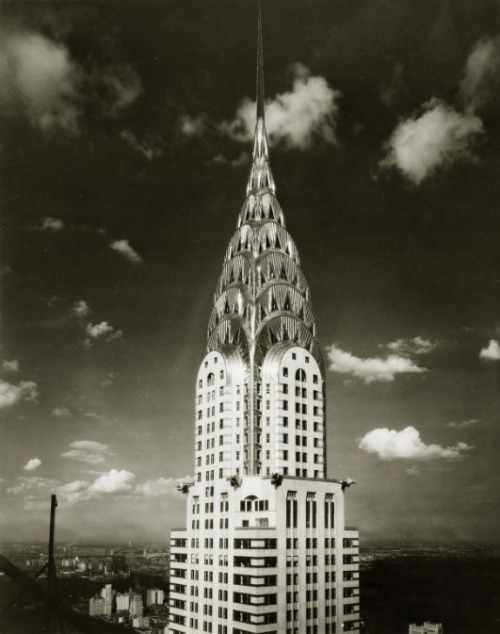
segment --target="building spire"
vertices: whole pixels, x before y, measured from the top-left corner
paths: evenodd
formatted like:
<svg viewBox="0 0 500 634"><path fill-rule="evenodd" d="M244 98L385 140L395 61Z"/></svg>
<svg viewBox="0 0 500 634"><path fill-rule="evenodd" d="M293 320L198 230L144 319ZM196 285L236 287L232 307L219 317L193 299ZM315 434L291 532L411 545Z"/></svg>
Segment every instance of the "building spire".
<svg viewBox="0 0 500 634"><path fill-rule="evenodd" d="M262 20L261 4L261 0L258 0L258 31L257 54L257 84L256 88L257 104L257 119L261 118L264 119L264 75L263 52Z"/></svg>
<svg viewBox="0 0 500 634"><path fill-rule="evenodd" d="M251 193L256 193L263 189L269 189L274 195L275 191L274 181L270 166L267 135L265 125L264 82L263 44L262 27L262 23L261 0L258 0L258 26L257 49L256 92L256 124L254 138L252 161L252 165L247 185L247 196Z"/></svg>

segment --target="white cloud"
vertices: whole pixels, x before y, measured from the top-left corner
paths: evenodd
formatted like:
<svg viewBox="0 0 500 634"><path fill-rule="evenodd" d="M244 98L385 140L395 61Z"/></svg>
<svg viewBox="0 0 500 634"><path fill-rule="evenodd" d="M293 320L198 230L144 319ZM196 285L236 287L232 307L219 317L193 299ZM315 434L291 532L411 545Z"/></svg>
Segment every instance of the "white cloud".
<svg viewBox="0 0 500 634"><path fill-rule="evenodd" d="M90 338L96 339L106 335L113 332L114 328L107 322L104 321L94 325L90 324L87 324L86 331Z"/></svg>
<svg viewBox="0 0 500 634"><path fill-rule="evenodd" d="M61 407L56 407L52 410L51 414L53 417L60 418L66 418L71 416L71 412L65 407L63 406L59 406Z"/></svg>
<svg viewBox="0 0 500 634"><path fill-rule="evenodd" d="M343 374L349 374L358 378L368 384L379 381L384 382L393 381L397 374L418 373L424 373L426 369L417 365L411 360L405 356L392 354L384 358L368 358L364 359L357 357L350 353L342 350L335 345L332 345L327 348L327 352L330 363L329 369L335 372Z"/></svg>
<svg viewBox="0 0 500 634"><path fill-rule="evenodd" d="M23 476L17 479L15 483L7 489L8 493L24 498L25 510L39 510L47 507L47 498L49 493L55 493L60 501L66 504L73 504L111 497L125 495L135 497L158 498L170 495L176 495L176 487L186 481L193 481L192 477L187 476L183 478L164 478L150 479L141 484L133 485L136 477L133 472L123 469L113 469L103 473L98 473L94 481L82 480L76 480L64 483L58 480L34 476Z"/></svg>
<svg viewBox="0 0 500 634"><path fill-rule="evenodd" d="M5 359L2 363L2 370L6 372L18 373L19 369L19 363L17 360L13 360L9 361Z"/></svg>
<svg viewBox="0 0 500 634"><path fill-rule="evenodd" d="M142 82L134 66L117 62L103 67L85 68L72 60L68 47L61 41L55 41L43 34L4 26L0 34L0 82L2 86L0 97L0 108L7 114L24 112L34 126L44 132L60 130L75 136L79 131L79 118L87 105L95 105L104 116L114 118L136 101L143 91Z"/></svg>
<svg viewBox="0 0 500 634"><path fill-rule="evenodd" d="M102 414L98 414L94 412L85 412L84 415L85 417L97 420L101 420L105 418L104 417Z"/></svg>
<svg viewBox="0 0 500 634"><path fill-rule="evenodd" d="M387 156L379 163L382 168L396 168L409 180L416 185L435 173L438 169L448 167L459 161L475 161L472 148L484 130L482 120L473 113L460 113L445 103L437 99L433 99L423 105L423 114L400 121L385 146L388 151Z"/></svg>
<svg viewBox="0 0 500 634"><path fill-rule="evenodd" d="M491 339L487 347L482 348L479 355L480 358L487 361L495 361L500 360L500 345L498 341Z"/></svg>
<svg viewBox="0 0 500 634"><path fill-rule="evenodd" d="M301 64L297 63L292 67L294 78L292 91L277 95L275 99L266 103L266 128L271 140L289 148L308 149L316 138L331 144L336 144L336 119L338 115L338 102L340 92L331 88L323 77L311 76L309 70ZM220 129L235 140L246 142L252 138L255 124L255 102L247 99L242 102L233 121L221 123Z"/></svg>
<svg viewBox="0 0 500 634"><path fill-rule="evenodd" d="M184 135L191 137L201 136L204 132L206 128L204 115L200 115L196 117L192 117L188 115L184 115L181 119L181 130Z"/></svg>
<svg viewBox="0 0 500 634"><path fill-rule="evenodd" d="M87 302L83 300L78 300L74 302L71 308L71 313L80 318L87 316L90 312L90 308Z"/></svg>
<svg viewBox="0 0 500 634"><path fill-rule="evenodd" d="M421 440L419 431L414 426L409 426L400 431L392 430L385 428L380 428L372 430L359 440L359 448L369 453L376 453L381 460L403 459L422 460L436 458L456 459L463 457L463 453L474 448L462 442L446 448L436 444L427 445Z"/></svg>
<svg viewBox="0 0 500 634"><path fill-rule="evenodd" d="M95 92L98 96L98 100L105 116L111 118L115 118L124 110L134 103L143 92L143 88L141 80L135 68L129 64L114 64L109 66L95 70L89 76L89 82Z"/></svg>
<svg viewBox="0 0 500 634"><path fill-rule="evenodd" d="M22 381L17 385L8 382L0 379L0 409L10 407L15 405L22 401L33 402L37 400L38 394L38 388L37 384L31 381Z"/></svg>
<svg viewBox="0 0 500 634"><path fill-rule="evenodd" d="M495 37L483 38L478 42L469 56L466 63L465 74L460 86L461 95L467 107L473 109L479 108L487 104L491 99L495 90L497 90L500 83L500 35Z"/></svg>
<svg viewBox="0 0 500 634"><path fill-rule="evenodd" d="M216 155L210 162L210 163L218 165L228 165L232 167L237 167L248 164L250 163L251 157L248 152L242 152L239 156L235 158L230 160L221 154Z"/></svg>
<svg viewBox="0 0 500 634"><path fill-rule="evenodd" d="M146 136L141 142L130 130L123 130L120 137L125 140L132 149L141 154L150 161L159 158L163 153L163 144L160 138L156 136Z"/></svg>
<svg viewBox="0 0 500 634"><path fill-rule="evenodd" d="M105 321L95 324L88 323L85 330L87 337L85 340L85 344L88 348L92 345L93 341L103 338L109 343L122 337L123 333L119 330L117 330L107 322Z"/></svg>
<svg viewBox="0 0 500 634"><path fill-rule="evenodd" d="M141 256L131 247L127 238L122 240L116 240L110 244L110 248L116 251L122 255L127 259L132 262L136 263L140 263L142 260Z"/></svg>
<svg viewBox="0 0 500 634"><path fill-rule="evenodd" d="M453 428L464 428L474 426L480 423L480 419L469 419L467 420L460 421L458 422L452 421L446 424L450 427Z"/></svg>
<svg viewBox="0 0 500 634"><path fill-rule="evenodd" d="M108 445L96 441L82 440L70 443L71 449L61 454L61 456L73 460L90 464L100 464L104 462L108 456L113 455L113 452Z"/></svg>
<svg viewBox="0 0 500 634"><path fill-rule="evenodd" d="M7 493L15 495L24 495L30 498L41 494L46 495L48 491L53 491L59 483L57 480L38 476L22 476L16 480L14 484L6 489Z"/></svg>
<svg viewBox="0 0 500 634"><path fill-rule="evenodd" d="M17 31L8 33L4 28L0 36L0 79L3 89L2 108L10 111L15 108L24 110L34 126L45 132L58 128L74 134L78 131L77 119L79 115L78 96L78 86L80 79L80 68L71 61L69 52L63 44L54 42L41 34Z"/></svg>
<svg viewBox="0 0 500 634"><path fill-rule="evenodd" d="M44 217L42 222L41 229L43 231L52 231L54 232L62 230L65 226L63 221L59 219L51 217Z"/></svg>
<svg viewBox="0 0 500 634"><path fill-rule="evenodd" d="M189 477L173 479L175 478L165 478L161 477L155 480L148 480L142 484L138 484L135 489L136 493L145 497L159 497L173 493L178 485L186 481L194 481L194 478Z"/></svg>
<svg viewBox="0 0 500 634"><path fill-rule="evenodd" d="M406 469L406 473L411 476L417 476L421 475L421 471L418 469L416 465L414 465L410 468Z"/></svg>
<svg viewBox="0 0 500 634"><path fill-rule="evenodd" d="M29 471L33 471L37 469L41 466L42 462L39 458L32 458L23 466L24 470Z"/></svg>
<svg viewBox="0 0 500 634"><path fill-rule="evenodd" d="M135 478L135 474L129 471L112 469L111 471L98 477L90 487L90 491L94 493L112 493L130 491L132 488L132 482Z"/></svg>
<svg viewBox="0 0 500 634"><path fill-rule="evenodd" d="M405 355L405 356L414 354L419 355L430 353L435 348L437 344L429 339L425 339L419 336L417 336L411 339L400 339L387 344L387 348L396 353Z"/></svg>
<svg viewBox="0 0 500 634"><path fill-rule="evenodd" d="M79 480L59 485L57 488L57 495L63 500L69 504L77 503L77 502L89 499L91 496L89 492L89 485L88 481Z"/></svg>

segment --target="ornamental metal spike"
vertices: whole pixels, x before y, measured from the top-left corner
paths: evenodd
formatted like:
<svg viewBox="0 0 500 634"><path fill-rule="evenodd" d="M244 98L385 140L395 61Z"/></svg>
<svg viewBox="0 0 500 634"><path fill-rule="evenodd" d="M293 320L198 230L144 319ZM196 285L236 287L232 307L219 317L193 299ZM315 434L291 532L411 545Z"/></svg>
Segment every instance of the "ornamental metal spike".
<svg viewBox="0 0 500 634"><path fill-rule="evenodd" d="M266 189L270 190L272 194L275 194L275 185L270 166L267 134L265 126L264 80L263 38L262 31L262 25L261 2L259 0L258 7L257 61L256 78L256 125L254 135L254 139L252 161L252 165L247 185L247 195L253 192L259 192Z"/></svg>

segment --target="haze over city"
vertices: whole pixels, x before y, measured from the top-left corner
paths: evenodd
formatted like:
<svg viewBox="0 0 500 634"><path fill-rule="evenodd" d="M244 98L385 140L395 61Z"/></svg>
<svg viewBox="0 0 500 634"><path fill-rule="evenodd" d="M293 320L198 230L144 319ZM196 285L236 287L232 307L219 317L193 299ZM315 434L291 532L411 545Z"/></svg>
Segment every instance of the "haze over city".
<svg viewBox="0 0 500 634"><path fill-rule="evenodd" d="M58 540L167 540L170 528L184 525L184 499L175 486L193 477L194 379L202 356L214 285L245 194L255 116L255 5L251 2L219 0L209 3L185 2L2 3L3 21L0 30L3 204L2 301L0 532L1 540L46 540L50 493L59 499L57 534ZM500 41L497 3L489 0L447 2L434 0L307 2L263 2L266 67L266 119L277 193L308 280L327 369L328 476L358 480L348 492L347 521L360 528L362 538L492 542L498 537L498 430L500 357L498 215Z"/></svg>

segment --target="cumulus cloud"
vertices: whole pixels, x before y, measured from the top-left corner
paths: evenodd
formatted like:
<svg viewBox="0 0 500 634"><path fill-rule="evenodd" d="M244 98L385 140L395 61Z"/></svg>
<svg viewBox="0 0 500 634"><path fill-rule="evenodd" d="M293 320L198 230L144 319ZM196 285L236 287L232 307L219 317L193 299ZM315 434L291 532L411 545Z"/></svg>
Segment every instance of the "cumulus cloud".
<svg viewBox="0 0 500 634"><path fill-rule="evenodd" d="M70 445L71 449L61 454L61 456L73 460L90 464L100 464L105 462L106 458L114 453L107 444L104 444L96 441L84 440L71 442Z"/></svg>
<svg viewBox="0 0 500 634"><path fill-rule="evenodd" d="M125 140L132 149L145 157L149 161L159 158L163 153L163 144L160 138L156 136L148 135L142 140L139 140L130 130L123 130L120 137Z"/></svg>
<svg viewBox="0 0 500 634"><path fill-rule="evenodd" d="M113 64L94 71L89 77L90 82L97 96L104 114L106 116L110 118L115 118L125 109L135 102L138 97L143 93L143 89L142 82L134 66L127 64Z"/></svg>
<svg viewBox="0 0 500 634"><path fill-rule="evenodd" d="M229 159L221 154L217 155L209 162L216 165L228 165L231 167L237 167L248 164L250 163L251 157L248 152L242 152L239 156L233 159Z"/></svg>
<svg viewBox="0 0 500 634"><path fill-rule="evenodd" d="M427 445L421 440L419 431L414 426L409 426L400 431L392 430L385 428L378 428L369 432L359 440L358 448L370 453L375 453L383 460L402 459L423 460L435 458L457 459L463 457L463 453L474 448L461 441L454 446L446 447L436 444Z"/></svg>
<svg viewBox="0 0 500 634"><path fill-rule="evenodd" d="M59 219L51 217L44 217L42 221L41 230L44 231L49 231L56 232L62 230L65 226L63 221Z"/></svg>
<svg viewBox="0 0 500 634"><path fill-rule="evenodd" d="M124 256L125 258L134 263L139 263L142 261L142 257L133 249L127 239L123 239L121 240L116 240L110 244L110 248L114 250Z"/></svg>
<svg viewBox="0 0 500 634"><path fill-rule="evenodd" d="M310 72L304 65L297 63L292 68L294 78L292 91L278 95L266 104L266 128L271 140L286 147L304 150L312 146L313 142L318 139L333 145L337 144L336 133L337 118L339 110L338 103L340 92L331 88L323 77L311 76ZM246 98L242 103L232 121L221 124L220 129L233 139L247 143L252 137L255 124L256 103Z"/></svg>
<svg viewBox="0 0 500 634"><path fill-rule="evenodd" d="M346 374L359 378L367 384L374 382L384 382L393 381L397 374L422 373L426 371L426 369L417 365L410 359L405 356L394 354L389 355L385 358L359 358L348 352L342 350L335 345L331 345L327 349L328 358L330 362L329 369L337 373Z"/></svg>
<svg viewBox="0 0 500 634"><path fill-rule="evenodd" d="M77 480L63 483L58 480L36 476L25 476L18 478L14 484L7 489L7 493L24 498L24 510L38 510L47 506L47 498L49 493L55 493L62 503L71 504L118 495L129 494L133 493L133 483L136 474L126 470L111 469L110 471L99 475L92 483L86 480Z"/></svg>
<svg viewBox="0 0 500 634"><path fill-rule="evenodd" d="M32 458L23 466L24 470L29 471L33 471L37 469L41 466L42 462L39 458Z"/></svg>
<svg viewBox="0 0 500 634"><path fill-rule="evenodd" d="M4 360L2 363L2 370L6 372L18 373L19 369L19 362L16 360Z"/></svg>
<svg viewBox="0 0 500 634"><path fill-rule="evenodd" d="M108 343L121 338L123 334L121 330L117 330L107 322L103 321L95 324L88 323L85 330L87 336L84 342L85 346L88 347L92 346L94 342L100 339L105 339L106 343Z"/></svg>
<svg viewBox="0 0 500 634"><path fill-rule="evenodd" d="M148 480L143 483L136 486L135 491L138 494L145 497L153 497L151 498L159 497L170 494L174 491L176 487L184 481L193 481L193 478L186 477L177 479L161 477L155 480Z"/></svg>
<svg viewBox="0 0 500 634"><path fill-rule="evenodd" d="M78 300L74 302L71 308L71 313L76 316L80 318L87 316L90 312L90 308L87 302L83 300Z"/></svg>
<svg viewBox="0 0 500 634"><path fill-rule="evenodd" d="M53 417L60 418L66 418L71 416L71 413L66 407L62 406L60 407L56 407L52 410L51 414Z"/></svg>
<svg viewBox="0 0 500 634"><path fill-rule="evenodd" d="M421 475L421 471L418 469L416 465L413 465L412 467L405 470L407 474L408 475L413 476L417 476Z"/></svg>
<svg viewBox="0 0 500 634"><path fill-rule="evenodd" d="M194 117L188 115L184 115L181 119L180 126L183 134L188 137L194 137L201 136L204 132L206 128L205 117L201 115Z"/></svg>
<svg viewBox="0 0 500 634"><path fill-rule="evenodd" d="M476 45L467 59L464 77L460 85L460 92L463 100L467 107L473 109L480 108L485 105L490 101L500 85L500 35L481 39Z"/></svg>
<svg viewBox="0 0 500 634"><path fill-rule="evenodd" d="M38 396L38 387L36 383L32 381L22 381L16 385L0 379L0 409L13 406L23 401L32 402L36 401Z"/></svg>
<svg viewBox="0 0 500 634"><path fill-rule="evenodd" d="M378 164L382 169L395 168L414 184L418 185L441 169L447 168L459 161L475 161L474 146L485 132L483 122L477 111L489 103L498 93L500 85L500 35L479 40L468 57L459 92L464 112L438 99L434 98L423 105L419 113L399 122L385 146L387 152L386 157Z"/></svg>
<svg viewBox="0 0 500 634"><path fill-rule="evenodd" d="M14 484L6 489L7 493L15 495L22 495L26 496L26 499L30 499L40 494L45 495L49 492L54 491L59 483L57 480L38 476L22 476L16 480Z"/></svg>
<svg viewBox="0 0 500 634"><path fill-rule="evenodd" d="M500 360L500 345L498 341L491 338L487 347L482 348L479 354L480 359L488 361L495 361Z"/></svg>
<svg viewBox="0 0 500 634"><path fill-rule="evenodd" d="M83 111L90 105L97 107L104 116L115 118L138 98L143 91L142 83L136 69L132 65L115 62L101 67L86 68L73 60L64 42L54 40L44 34L4 24L0 34L0 80L2 87L0 98L0 107L4 113L11 114L23 111L35 127L44 132L60 130L75 136L79 131L79 119Z"/></svg>
<svg viewBox="0 0 500 634"><path fill-rule="evenodd" d="M135 474L126 470L122 470L112 469L111 471L98 477L90 487L90 490L94 493L112 493L129 491L133 488L131 483L135 478Z"/></svg>
<svg viewBox="0 0 500 634"><path fill-rule="evenodd" d="M419 336L409 339L399 339L393 342L387 343L387 348L396 353L405 355L406 356L414 354L419 355L430 353L435 348L437 344L429 339L425 339Z"/></svg>
<svg viewBox="0 0 500 634"><path fill-rule="evenodd" d="M420 184L423 180L432 175L439 169L448 167L459 161L474 161L473 147L484 131L482 120L472 112L464 113L459 112L444 102L434 98L423 105L423 113L399 122L385 146L388 152L380 164L382 169L396 168L409 180L416 185Z"/></svg>
<svg viewBox="0 0 500 634"><path fill-rule="evenodd" d="M1 101L2 109L12 111L18 108L25 112L34 126L45 132L58 128L73 134L78 131L77 119L79 115L78 96L78 88L81 77L80 67L72 62L68 50L63 44L54 42L41 34L19 31L12 32L2 29L0 36L0 80L3 88Z"/></svg>
<svg viewBox="0 0 500 634"><path fill-rule="evenodd" d="M481 422L480 421L479 419L466 419L468 420L458 421L460 422L452 421L446 424L450 427L453 428L465 428L477 425Z"/></svg>

